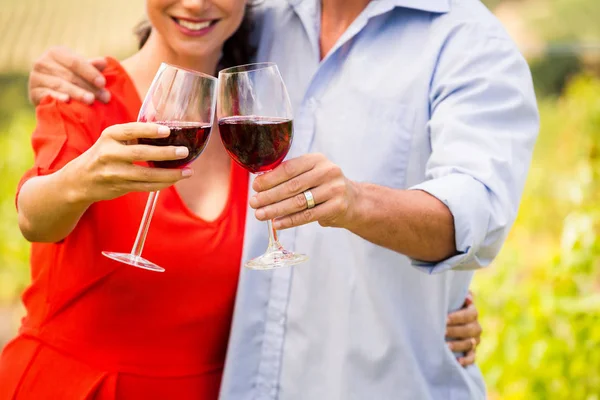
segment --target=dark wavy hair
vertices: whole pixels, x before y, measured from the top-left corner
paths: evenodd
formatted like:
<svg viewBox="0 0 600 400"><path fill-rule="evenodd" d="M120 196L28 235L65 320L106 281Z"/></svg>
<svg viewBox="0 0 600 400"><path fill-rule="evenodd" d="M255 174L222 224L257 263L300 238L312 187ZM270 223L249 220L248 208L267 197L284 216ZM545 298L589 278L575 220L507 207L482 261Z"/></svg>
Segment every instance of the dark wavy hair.
<svg viewBox="0 0 600 400"><path fill-rule="evenodd" d="M244 17L239 28L224 44L222 52L222 56L217 67L217 70L245 64L251 63L255 54L256 48L251 42L250 38L253 27L250 7L253 7L254 2L249 2L245 11ZM143 47L150 35L152 28L148 20L142 20L134 29L134 33L138 40L139 48Z"/></svg>

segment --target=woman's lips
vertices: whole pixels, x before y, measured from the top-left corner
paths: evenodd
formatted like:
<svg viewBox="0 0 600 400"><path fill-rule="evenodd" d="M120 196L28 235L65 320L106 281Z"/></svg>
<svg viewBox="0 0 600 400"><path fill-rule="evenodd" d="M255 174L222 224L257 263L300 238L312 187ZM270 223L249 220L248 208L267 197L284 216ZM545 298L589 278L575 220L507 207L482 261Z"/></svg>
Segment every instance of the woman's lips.
<svg viewBox="0 0 600 400"><path fill-rule="evenodd" d="M209 32L218 21L216 20L194 21L176 17L172 17L173 20L183 33L192 36L199 36Z"/></svg>

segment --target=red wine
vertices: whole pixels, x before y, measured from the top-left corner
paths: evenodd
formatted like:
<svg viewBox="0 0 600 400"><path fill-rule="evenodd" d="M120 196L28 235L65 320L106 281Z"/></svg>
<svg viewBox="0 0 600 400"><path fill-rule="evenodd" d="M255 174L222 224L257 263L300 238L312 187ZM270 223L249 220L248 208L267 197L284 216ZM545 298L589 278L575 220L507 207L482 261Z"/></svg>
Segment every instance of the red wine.
<svg viewBox="0 0 600 400"><path fill-rule="evenodd" d="M292 137L292 119L250 116L223 117L219 121L219 128L222 141L228 153L236 162L249 171L253 173L269 171L281 163L290 149Z"/></svg>
<svg viewBox="0 0 600 400"><path fill-rule="evenodd" d="M201 154L205 147L208 140L211 129L210 125L191 122L167 121L156 121L157 124L168 126L171 130L170 135L165 138L148 139L148 138L139 139L138 142L142 144L158 146L184 146L188 148L189 152L188 156L184 159L161 161L148 161L149 167L164 168L182 168L196 159Z"/></svg>

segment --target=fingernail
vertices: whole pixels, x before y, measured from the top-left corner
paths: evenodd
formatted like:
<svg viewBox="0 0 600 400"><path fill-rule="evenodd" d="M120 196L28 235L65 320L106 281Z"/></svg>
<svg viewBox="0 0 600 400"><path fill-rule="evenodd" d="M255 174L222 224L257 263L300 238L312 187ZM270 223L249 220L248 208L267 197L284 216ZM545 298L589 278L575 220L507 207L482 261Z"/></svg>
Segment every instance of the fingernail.
<svg viewBox="0 0 600 400"><path fill-rule="evenodd" d="M448 316L446 320L446 325L450 324L451 322L451 320Z"/></svg>
<svg viewBox="0 0 600 400"><path fill-rule="evenodd" d="M256 208L258 204L258 200L257 200L256 196L252 196L249 201L249 205L253 208Z"/></svg>
<svg viewBox="0 0 600 400"><path fill-rule="evenodd" d="M106 80L104 76L97 76L99 77L95 78L93 82L95 86L99 88L103 88L105 86L106 82Z"/></svg>
<svg viewBox="0 0 600 400"><path fill-rule="evenodd" d="M189 149L188 151L187 147L178 147L177 149L176 147L175 153L177 157L186 157L189 153Z"/></svg>
<svg viewBox="0 0 600 400"><path fill-rule="evenodd" d="M450 350L453 350L453 344L452 342L448 342L447 344Z"/></svg>
<svg viewBox="0 0 600 400"><path fill-rule="evenodd" d="M102 90L99 95L99 99L104 103L108 103L109 102L111 98L111 93L106 90Z"/></svg>
<svg viewBox="0 0 600 400"><path fill-rule="evenodd" d="M170 132L170 128L166 126L162 125L161 124L158 128L158 134L161 136L169 136Z"/></svg>
<svg viewBox="0 0 600 400"><path fill-rule="evenodd" d="M265 218L265 213L264 209L257 209L255 213L257 219L262 220Z"/></svg>
<svg viewBox="0 0 600 400"><path fill-rule="evenodd" d="M91 93L85 93L83 97L84 102L89 104L93 103L95 98L93 94Z"/></svg>
<svg viewBox="0 0 600 400"><path fill-rule="evenodd" d="M186 168L182 169L181 173L183 177L189 177L193 175L193 170L190 168Z"/></svg>
<svg viewBox="0 0 600 400"><path fill-rule="evenodd" d="M63 102L68 102L70 98L69 95L65 94L60 94L59 96L59 100Z"/></svg>
<svg viewBox="0 0 600 400"><path fill-rule="evenodd" d="M282 224L278 220L274 220L272 223L273 227L275 230L279 230L281 228Z"/></svg>

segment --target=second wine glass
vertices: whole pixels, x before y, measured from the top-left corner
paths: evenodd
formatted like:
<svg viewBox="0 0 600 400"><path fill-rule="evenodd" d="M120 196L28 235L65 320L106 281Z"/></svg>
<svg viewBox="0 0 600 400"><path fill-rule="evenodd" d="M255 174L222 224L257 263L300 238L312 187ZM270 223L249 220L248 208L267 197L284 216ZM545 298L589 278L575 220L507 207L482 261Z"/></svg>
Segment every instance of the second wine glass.
<svg viewBox="0 0 600 400"><path fill-rule="evenodd" d="M203 151L209 138L213 122L215 108L217 79L208 75L163 63L155 76L138 115L138 122L150 122L170 127L170 134L167 138L153 139L140 139L138 143L143 144L161 146L184 146L188 148L189 154L185 159L164 161L148 161L149 167L162 168L182 168L197 158ZM166 271L162 267L141 257L145 241L157 201L159 192L150 193L135 242L132 249L131 253L120 253L103 251L102 254L114 260L137 267L158 272Z"/></svg>
<svg viewBox="0 0 600 400"><path fill-rule="evenodd" d="M293 119L291 105L287 91L277 66L273 63L259 63L239 66L226 69L219 72L218 119L220 135L225 148L233 160L251 173L260 174L271 170L276 167L283 161L291 146L293 134ZM269 244L266 253L245 263L246 267L253 269L271 269L298 264L307 260L308 256L286 250L279 242L271 220L268 220Z"/></svg>

